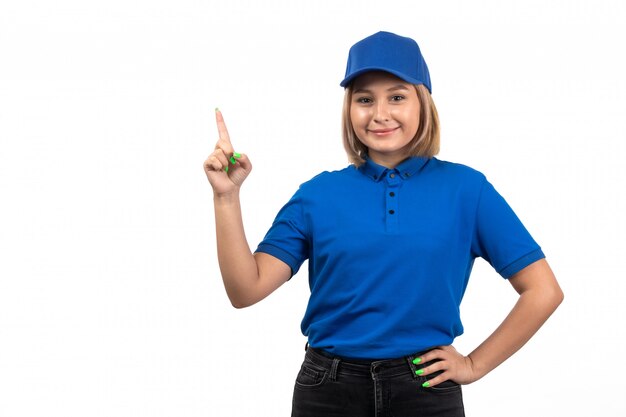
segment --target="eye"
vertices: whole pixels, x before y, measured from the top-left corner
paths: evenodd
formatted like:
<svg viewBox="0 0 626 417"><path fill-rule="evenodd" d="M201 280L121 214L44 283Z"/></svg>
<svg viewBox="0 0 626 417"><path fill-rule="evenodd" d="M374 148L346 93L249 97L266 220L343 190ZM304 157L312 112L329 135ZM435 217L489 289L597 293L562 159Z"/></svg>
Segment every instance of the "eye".
<svg viewBox="0 0 626 417"><path fill-rule="evenodd" d="M357 99L356 97L356 102L359 103L364 104L368 104L372 102L372 100L370 98L366 97L358 97Z"/></svg>
<svg viewBox="0 0 626 417"><path fill-rule="evenodd" d="M395 95L391 97L391 101L400 101L404 100L405 97L401 95Z"/></svg>

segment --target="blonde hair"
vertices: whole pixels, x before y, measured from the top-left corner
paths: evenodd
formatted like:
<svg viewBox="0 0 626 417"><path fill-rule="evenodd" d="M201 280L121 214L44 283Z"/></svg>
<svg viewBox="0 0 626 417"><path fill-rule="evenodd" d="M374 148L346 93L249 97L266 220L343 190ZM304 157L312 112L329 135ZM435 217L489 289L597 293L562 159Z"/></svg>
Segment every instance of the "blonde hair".
<svg viewBox="0 0 626 417"><path fill-rule="evenodd" d="M431 95L427 88L423 84L414 85L416 90L418 99L420 103L420 121L418 129L415 136L409 144L409 155L431 157L437 154L440 148L440 129L438 113ZM353 85L351 84L345 89L345 93L342 114L342 130L343 144L348 156L349 161L358 167L364 163L368 149L358 138L351 123L350 110L352 99Z"/></svg>

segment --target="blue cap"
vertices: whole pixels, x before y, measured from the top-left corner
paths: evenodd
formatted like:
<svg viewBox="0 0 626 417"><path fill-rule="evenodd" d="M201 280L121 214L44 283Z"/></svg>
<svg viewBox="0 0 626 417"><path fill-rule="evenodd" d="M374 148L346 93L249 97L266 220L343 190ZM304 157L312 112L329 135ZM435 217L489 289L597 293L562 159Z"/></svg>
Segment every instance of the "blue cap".
<svg viewBox="0 0 626 417"><path fill-rule="evenodd" d="M393 33L381 31L358 42L350 48L345 77L339 86L346 87L358 76L366 72L378 70L388 72L412 84L424 84L432 95L431 83L428 68L417 43L411 38L399 36Z"/></svg>

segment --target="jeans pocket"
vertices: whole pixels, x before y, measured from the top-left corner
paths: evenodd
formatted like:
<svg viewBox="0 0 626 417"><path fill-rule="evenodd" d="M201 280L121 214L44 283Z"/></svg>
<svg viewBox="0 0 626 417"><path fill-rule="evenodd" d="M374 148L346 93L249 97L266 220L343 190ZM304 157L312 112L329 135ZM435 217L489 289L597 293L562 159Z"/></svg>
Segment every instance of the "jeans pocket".
<svg viewBox="0 0 626 417"><path fill-rule="evenodd" d="M315 388L322 386L327 379L328 371L322 368L305 361L302 365L300 370L296 378L296 387L304 389L308 389Z"/></svg>
<svg viewBox="0 0 626 417"><path fill-rule="evenodd" d="M426 388L429 391L442 393L446 392L461 391L461 385L457 383L452 380L447 380L435 386ZM423 382L434 378L444 371L437 371L430 375L423 377Z"/></svg>
<svg viewBox="0 0 626 417"><path fill-rule="evenodd" d="M447 380L433 387L429 387L428 389L433 391L436 392L442 392L440 393L447 392L457 391L461 390L461 385L451 380Z"/></svg>

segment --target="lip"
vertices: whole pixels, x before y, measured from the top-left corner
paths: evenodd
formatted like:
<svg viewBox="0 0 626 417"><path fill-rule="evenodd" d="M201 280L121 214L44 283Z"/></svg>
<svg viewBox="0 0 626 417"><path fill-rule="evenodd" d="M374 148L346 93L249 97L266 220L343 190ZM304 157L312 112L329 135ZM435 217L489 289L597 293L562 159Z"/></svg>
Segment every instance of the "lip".
<svg viewBox="0 0 626 417"><path fill-rule="evenodd" d="M396 131L399 127L393 127L395 128L379 129L368 129L369 132L377 136L386 136L391 134Z"/></svg>

